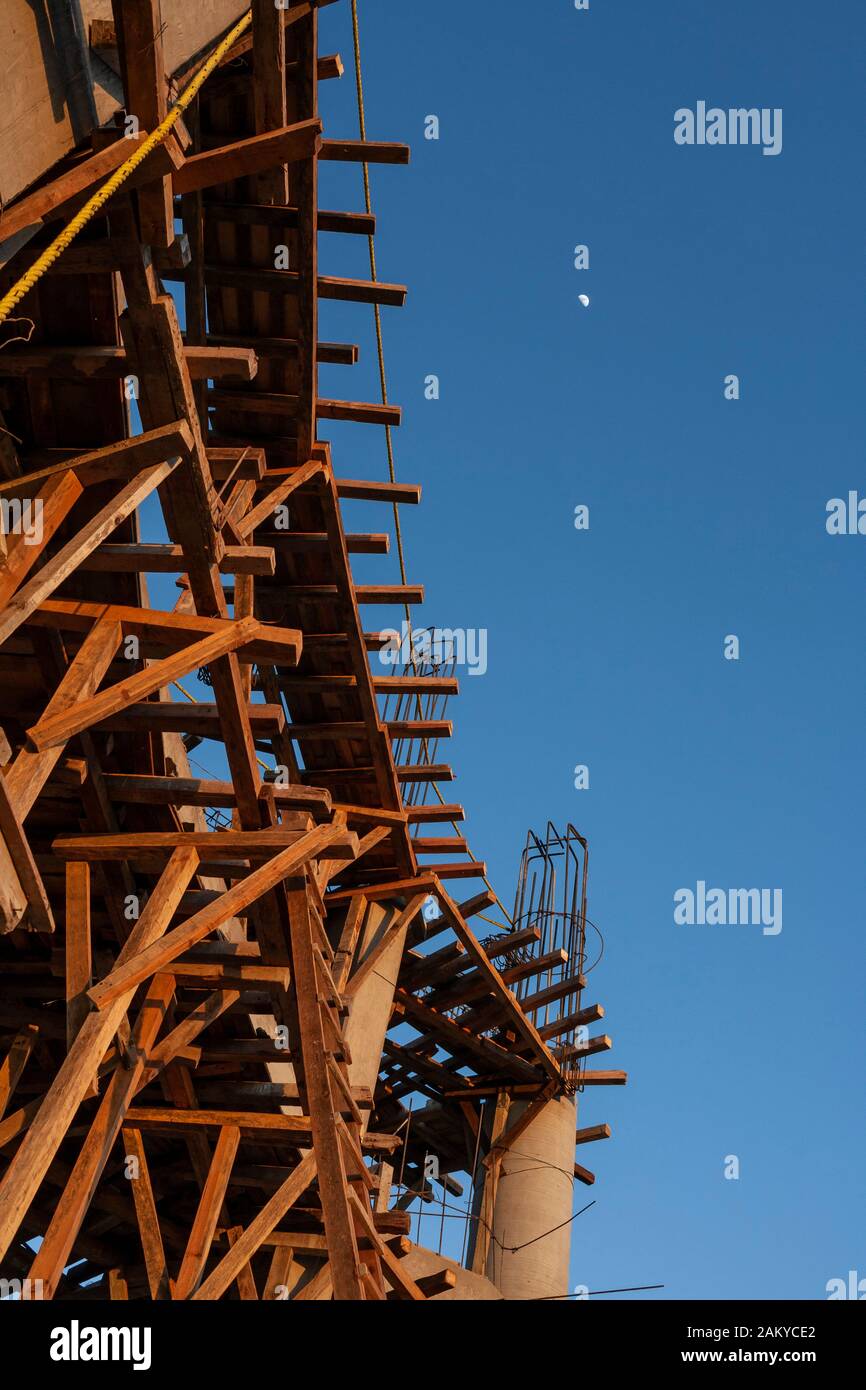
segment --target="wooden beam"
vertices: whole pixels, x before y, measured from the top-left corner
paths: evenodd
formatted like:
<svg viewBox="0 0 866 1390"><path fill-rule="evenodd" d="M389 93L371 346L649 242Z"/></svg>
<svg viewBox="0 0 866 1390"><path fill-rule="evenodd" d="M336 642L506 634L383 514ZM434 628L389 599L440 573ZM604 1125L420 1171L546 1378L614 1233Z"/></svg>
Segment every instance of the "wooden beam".
<svg viewBox="0 0 866 1390"><path fill-rule="evenodd" d="M260 173L277 165L294 163L313 157L320 147L322 124L319 119L311 119L241 140L189 157L173 176L174 194L184 194L216 185L225 185L237 179Z"/></svg>
<svg viewBox="0 0 866 1390"><path fill-rule="evenodd" d="M128 543L118 544L106 543L81 562L79 571L110 573L185 573L186 561L181 546L159 543ZM269 546L227 546L219 565L220 572L225 575L255 575L273 578L276 566L274 549Z"/></svg>
<svg viewBox="0 0 866 1390"><path fill-rule="evenodd" d="M30 928L46 934L55 932L55 924L49 898L20 818L10 797L4 777L0 772L0 839L4 842L13 868L27 901Z"/></svg>
<svg viewBox="0 0 866 1390"><path fill-rule="evenodd" d="M408 165L410 158L410 147L404 144L389 142L375 142L363 140L351 141L339 140L323 140L318 155L320 160L374 164Z"/></svg>
<svg viewBox="0 0 866 1390"><path fill-rule="evenodd" d="M142 129L154 130L167 114L166 74L163 53L161 13L158 0L115 0L113 7L117 41L126 100L126 110L135 114ZM142 242L167 248L174 238L171 180L164 176L144 186L137 192Z"/></svg>
<svg viewBox="0 0 866 1390"><path fill-rule="evenodd" d="M55 464L0 483L0 495L30 494L46 480L66 471L72 471L83 485L114 481L128 481L135 478L144 470L171 459L187 457L192 444L192 436L185 421L176 421L132 438L80 454L74 454Z"/></svg>
<svg viewBox="0 0 866 1390"><path fill-rule="evenodd" d="M0 376L41 380L100 381L121 380L135 371L125 347L94 345L65 345L50 343L4 351L0 360ZM196 381L228 379L251 381L255 378L258 365L257 353L250 346L184 346L184 356L191 378Z"/></svg>
<svg viewBox="0 0 866 1390"><path fill-rule="evenodd" d="M90 909L90 866L85 863L67 863L66 868L66 914L65 937L66 1009L67 1053L90 1010L90 1003L85 993L92 983L92 963Z"/></svg>
<svg viewBox="0 0 866 1390"><path fill-rule="evenodd" d="M154 1301L167 1299L170 1295L169 1273L165 1255L156 1204L152 1186L141 1132L133 1127L125 1127L124 1132L125 1157L135 1159L134 1175L130 1180L150 1293Z"/></svg>
<svg viewBox="0 0 866 1390"><path fill-rule="evenodd" d="M240 1128L226 1124L220 1131L208 1174L173 1291L174 1299L188 1299L201 1282L241 1138Z"/></svg>

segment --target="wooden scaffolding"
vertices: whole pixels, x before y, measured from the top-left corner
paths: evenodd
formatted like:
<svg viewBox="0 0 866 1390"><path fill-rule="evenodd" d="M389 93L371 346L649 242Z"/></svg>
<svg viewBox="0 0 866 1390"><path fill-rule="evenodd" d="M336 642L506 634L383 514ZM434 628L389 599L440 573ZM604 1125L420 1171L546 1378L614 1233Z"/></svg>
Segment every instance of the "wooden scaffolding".
<svg viewBox="0 0 866 1390"><path fill-rule="evenodd" d="M439 1176L475 1170L479 1192L469 1266L483 1275L499 1162L547 1098L625 1076L585 1070L584 1058L610 1046L606 1035L557 1048L598 1006L559 1019L549 1006L580 993L583 977L516 994L563 961L533 954L537 928L476 933L470 922L497 903L488 887L459 904L454 884L485 876L458 830L463 808L414 794L453 777L430 753L452 730L423 701L457 693L456 679L413 666L389 673L378 657L385 636L361 622L371 605L419 603L417 584L356 585L350 555L387 553L389 534L345 530L342 500L417 505L419 486L348 478L320 435L320 420L397 426L396 406L320 397L318 363L354 364L355 345L319 341L320 298L377 306L403 304L403 286L319 273L318 231L373 239L373 213L319 208L319 161L407 164L406 145L326 137L319 114L318 84L341 76L341 58L318 53L318 3L201 6L221 18L203 47L167 71L174 5L154 0L114 0L113 18L89 38L123 83L123 107L0 213L4 296L172 112L179 95L212 64L195 97L28 289L0 331L0 1227L0 1273L56 1299L426 1299L455 1293L453 1262L413 1274L407 1195L425 1194L425 1158L437 1154ZM221 746L222 778L197 776L190 756L201 739ZM149 576L176 576L177 601L160 608L147 593ZM356 1040L349 1036L365 990L385 981ZM417 717L386 719L381 701L390 695ZM190 699L182 683L199 672L211 698ZM374 1041L373 1072L359 1080L358 1050ZM531 1102L508 1127L512 1098Z"/></svg>

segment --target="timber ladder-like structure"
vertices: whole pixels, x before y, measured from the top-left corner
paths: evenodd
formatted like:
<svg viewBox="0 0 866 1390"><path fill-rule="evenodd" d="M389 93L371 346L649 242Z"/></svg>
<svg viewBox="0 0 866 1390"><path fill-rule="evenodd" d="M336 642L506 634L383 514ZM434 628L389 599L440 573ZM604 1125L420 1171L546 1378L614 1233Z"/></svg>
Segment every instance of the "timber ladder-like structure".
<svg viewBox="0 0 866 1390"><path fill-rule="evenodd" d="M122 86L116 110L2 208L0 295L36 270L0 329L0 1185L0 1275L25 1296L64 1299L484 1299L564 1296L574 1181L595 1181L574 1159L574 1143L607 1137L607 1125L575 1130L575 1092L626 1079L585 1065L611 1041L586 1031L604 1010L580 1003L586 980L586 845L574 831L530 838L515 917L478 935L471 924L499 905L489 886L461 903L454 884L486 875L456 827L464 811L426 794L453 776L431 753L452 731L441 710L457 679L414 660L389 674L378 656L385 638L361 622L372 605L420 603L418 586L354 584L350 555L387 553L389 534L346 532L342 499L395 506L420 502L419 486L348 478L320 433L320 420L396 426L395 406L320 397L318 363L354 364L357 347L318 340L319 299L399 306L402 286L319 273L318 231L373 238L374 216L319 208L319 162L408 163L406 146L325 137L318 111L318 83L341 76L341 58L318 53L319 4L256 0L249 17L227 0L114 0L113 22L93 23L88 43ZM42 264L43 251L159 126L198 73L197 95L61 251ZM467 1235L434 1251L411 1239L413 1204L436 1203ZM185 56L176 31L212 22ZM147 594L166 591L166 574L178 585L164 612ZM195 748L202 756L222 773L196 776Z"/></svg>

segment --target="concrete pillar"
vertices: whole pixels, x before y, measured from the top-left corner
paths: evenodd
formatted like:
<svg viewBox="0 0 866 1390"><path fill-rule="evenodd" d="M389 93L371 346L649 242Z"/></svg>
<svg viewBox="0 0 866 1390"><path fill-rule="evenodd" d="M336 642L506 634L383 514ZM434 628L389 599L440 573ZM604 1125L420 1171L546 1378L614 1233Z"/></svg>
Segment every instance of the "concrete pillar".
<svg viewBox="0 0 866 1390"><path fill-rule="evenodd" d="M571 1225L561 1225L573 1215L573 1203L576 1109L574 1098L564 1097L549 1100L502 1158L495 1198L491 1238L485 1272L507 1300L524 1300L568 1294ZM527 1102L515 1102L509 1111L508 1124L513 1124L525 1110ZM511 1254L505 1247L524 1247Z"/></svg>
<svg viewBox="0 0 866 1390"><path fill-rule="evenodd" d="M350 1010L344 1030L350 1053L349 1084L374 1090L378 1077L385 1037L390 1020L395 989L409 925L392 934L372 969L363 980L356 992L349 992ZM360 938L356 960L361 965L371 951L376 950L391 928L401 909L389 904L372 901L369 905Z"/></svg>

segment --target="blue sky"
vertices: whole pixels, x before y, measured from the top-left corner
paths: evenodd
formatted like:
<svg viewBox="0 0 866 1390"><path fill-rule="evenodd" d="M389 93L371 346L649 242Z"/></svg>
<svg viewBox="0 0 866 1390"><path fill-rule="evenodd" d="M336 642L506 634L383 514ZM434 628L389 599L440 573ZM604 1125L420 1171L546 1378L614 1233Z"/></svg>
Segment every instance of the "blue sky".
<svg viewBox="0 0 866 1390"><path fill-rule="evenodd" d="M410 285L406 309L383 311L391 399L405 408L395 439L399 477L424 485L422 507L402 509L410 581L427 585L420 621L489 630L489 672L462 680L450 753L472 843L508 904L526 828L573 821L591 842L590 911L605 933L606 955L590 987L616 1045L602 1064L629 1070L628 1087L587 1091L579 1123L610 1122L614 1138L578 1155L599 1177L576 1197L597 1202L575 1225L572 1279L595 1289L663 1282L662 1298L824 1298L827 1279L866 1272L862 1098L864 537L826 535L826 501L865 487L861 372L864 209L861 151L864 10L854 3L592 0L588 13L563 0L419 4L361 0L368 136L412 143L411 167L372 169L379 277ZM783 153L772 159L753 147L685 148L673 143L674 111L708 105L783 108ZM672 894L703 879L711 886L782 888L783 932L770 938L757 926L675 926ZM323 369L322 395L377 400L371 314L356 306L323 305L322 337L361 342L359 366ZM321 90L328 135L356 133L348 4L321 12L321 51L342 53L348 72ZM327 424L342 476L387 476L381 429ZM359 167L323 166L323 206L362 208ZM323 235L322 273L366 275L364 242ZM395 558L355 559L356 577L374 583L398 578ZM386 529L388 511L360 505L346 515L351 527ZM590 766L590 790L573 790L575 764ZM590 270L574 271L575 244L590 246ZM590 506L590 530L574 531L574 506ZM726 374L739 374L741 399L724 400ZM424 400L424 378L440 375L441 399ZM723 659L723 639L740 637L740 661ZM427 114L441 121L439 142L422 138ZM728 1154L740 1158L739 1181L722 1177ZM369 627L401 615L369 609Z"/></svg>

